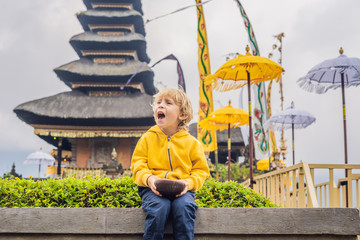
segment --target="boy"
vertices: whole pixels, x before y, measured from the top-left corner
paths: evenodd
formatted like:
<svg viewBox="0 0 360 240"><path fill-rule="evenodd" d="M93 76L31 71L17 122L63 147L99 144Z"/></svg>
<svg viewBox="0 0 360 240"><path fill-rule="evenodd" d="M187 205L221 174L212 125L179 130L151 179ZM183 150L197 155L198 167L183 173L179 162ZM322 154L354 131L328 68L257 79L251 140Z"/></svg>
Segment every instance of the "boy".
<svg viewBox="0 0 360 240"><path fill-rule="evenodd" d="M191 121L193 114L191 103L189 99L183 90L171 89L165 89L157 94L153 104L154 116L156 125L149 129L139 140L134 151L132 159L131 168L135 182L139 187L139 194L142 199L142 207L146 213L144 239L163 239L164 231L168 216L172 216L173 226L174 239L194 239L195 214L198 207L195 203L195 192L201 188L203 183L209 176L209 170L202 146L197 140L186 131L187 124ZM159 179L167 179L176 180L184 183L185 187L183 191L174 198L163 197L156 189L155 181Z"/></svg>

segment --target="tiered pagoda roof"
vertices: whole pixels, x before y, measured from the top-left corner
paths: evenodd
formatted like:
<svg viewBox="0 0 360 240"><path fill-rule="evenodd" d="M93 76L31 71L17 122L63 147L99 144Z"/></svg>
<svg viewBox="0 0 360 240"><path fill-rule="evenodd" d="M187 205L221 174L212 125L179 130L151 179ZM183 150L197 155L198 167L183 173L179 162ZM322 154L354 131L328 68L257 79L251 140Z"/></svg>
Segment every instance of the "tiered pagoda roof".
<svg viewBox="0 0 360 240"><path fill-rule="evenodd" d="M131 56L134 60L138 60L143 61L148 63L150 60L146 53L146 43L145 39L143 35L134 33L121 36L114 36L110 35L106 36L102 36L96 33L87 32L71 37L70 43L73 47L77 54L81 57L88 57L93 56L93 58L100 56L122 57ZM123 51L117 49L125 49ZM131 49L131 51L127 50L126 49Z"/></svg>
<svg viewBox="0 0 360 240"><path fill-rule="evenodd" d="M114 64L108 63L104 64L98 63L86 58L85 58L68 63L59 67L54 70L60 79L68 86L73 89L80 89L93 87L91 89L105 87L110 88L113 90L122 87L137 89L151 95L156 91L152 81L154 75L152 70L147 65L137 61L127 61L122 64ZM129 79L137 70L137 74L133 78L130 83L126 84ZM144 81L146 79L149 81Z"/></svg>
<svg viewBox="0 0 360 240"><path fill-rule="evenodd" d="M116 137L139 137L150 126L154 124L152 108L151 107L152 95L156 93L156 89L153 84L154 73L147 64L150 60L146 53L146 46L145 33L140 0L83 0L87 10L79 13L77 17L85 32L75 35L70 39L70 43L78 55L80 59L68 63L54 69L57 76L72 90L52 96L24 103L16 107L14 111L20 119L33 126L36 134L48 142L55 145L54 137L65 137L65 150L70 148L67 138Z"/></svg>
<svg viewBox="0 0 360 240"><path fill-rule="evenodd" d="M151 102L152 97L150 95L138 93L131 94L127 96L95 97L89 96L79 91L71 91L69 92L65 92L52 96L32 101L19 105L15 110L20 116L20 118L30 124L47 124L50 118L54 118L51 123L58 125L68 125L105 126L130 125L139 119L144 118L153 118L153 113L151 107L146 106L145 102ZM137 125L144 125L139 122ZM99 120L101 120L101 124L99 124Z"/></svg>
<svg viewBox="0 0 360 240"><path fill-rule="evenodd" d="M110 10L116 8L114 9L125 10L129 10L134 9L142 14L143 14L141 2L141 0L132 0L130 4L128 0L113 0L109 1L99 0L83 0L84 4L86 5L87 9L93 9Z"/></svg>
<svg viewBox="0 0 360 240"><path fill-rule="evenodd" d="M141 13L137 11L133 10L123 11L117 11L101 10L103 11L95 10L87 10L89 11L82 12L78 14L78 19L82 25L83 29L86 31L99 32L103 34L110 31L121 31L124 33L137 33L141 34L145 37L145 32L144 25Z"/></svg>

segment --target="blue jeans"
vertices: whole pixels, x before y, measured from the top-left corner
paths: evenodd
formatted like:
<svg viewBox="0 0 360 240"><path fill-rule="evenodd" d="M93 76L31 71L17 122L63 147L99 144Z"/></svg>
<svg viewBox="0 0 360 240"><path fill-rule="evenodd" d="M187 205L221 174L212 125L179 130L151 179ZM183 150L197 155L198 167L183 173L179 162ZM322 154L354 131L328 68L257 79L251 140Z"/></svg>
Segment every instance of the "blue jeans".
<svg viewBox="0 0 360 240"><path fill-rule="evenodd" d="M139 194L142 199L142 208L146 211L145 228L143 239L149 240L163 239L165 227L168 218L172 218L173 226L173 236L175 240L190 240L194 239L194 230L196 211L198 207L195 203L195 193L189 192L178 198L168 199L170 198L160 197L153 193L150 188L139 187Z"/></svg>

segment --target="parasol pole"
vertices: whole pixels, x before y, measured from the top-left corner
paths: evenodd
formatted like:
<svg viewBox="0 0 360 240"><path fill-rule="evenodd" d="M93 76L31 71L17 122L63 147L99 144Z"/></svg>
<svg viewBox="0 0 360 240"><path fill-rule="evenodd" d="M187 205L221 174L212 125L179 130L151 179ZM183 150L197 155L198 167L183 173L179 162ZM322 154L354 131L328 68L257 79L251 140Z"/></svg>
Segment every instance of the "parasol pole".
<svg viewBox="0 0 360 240"><path fill-rule="evenodd" d="M62 138L59 138L58 141L58 154L57 159L58 163L57 170L57 177L60 178L61 178L61 168L62 152Z"/></svg>
<svg viewBox="0 0 360 240"><path fill-rule="evenodd" d="M346 121L346 109L345 98L344 79L344 72L342 72L340 73L341 77L342 96L343 113L343 117L344 135L344 142L345 160L345 164L348 164L347 151L347 140ZM345 178L347 179L346 190L346 207L348 207L348 186L349 182L347 178L348 178L348 172L346 168L345 169Z"/></svg>
<svg viewBox="0 0 360 240"><path fill-rule="evenodd" d="M218 150L216 147L215 152L215 160L216 174L216 180L217 182L219 178L218 169Z"/></svg>
<svg viewBox="0 0 360 240"><path fill-rule="evenodd" d="M346 112L345 97L344 80L344 74L342 71L341 75L341 79L342 93L343 113L343 117L344 133L344 141L345 159L345 164L348 164L347 153L347 139L346 122ZM347 176L347 170L346 172L346 178Z"/></svg>
<svg viewBox="0 0 360 240"><path fill-rule="evenodd" d="M39 164L38 175L38 179L40 179L41 163L41 159L40 158ZM40 151L42 151L42 147L40 147Z"/></svg>
<svg viewBox="0 0 360 240"><path fill-rule="evenodd" d="M230 178L231 170L231 145L230 130L230 123L228 123L228 181L230 181L231 177Z"/></svg>
<svg viewBox="0 0 360 240"><path fill-rule="evenodd" d="M246 72L247 72L248 88L248 92L249 116L249 153L250 171L250 188L253 189L253 153L252 149L253 149L252 127L252 121L251 104L251 100L250 81L250 73L247 69Z"/></svg>
<svg viewBox="0 0 360 240"><path fill-rule="evenodd" d="M346 111L345 96L344 77L344 69L341 73L340 71L341 81L342 96L343 118L344 136L344 144L345 160L345 164L348 164L347 147L347 139L346 120ZM348 177L348 173L346 167L345 169L345 178L347 179L346 190L346 207L348 207L348 186L349 182L347 178ZM344 51L343 52L342 46L339 51L340 54L342 55Z"/></svg>
<svg viewBox="0 0 360 240"><path fill-rule="evenodd" d="M295 153L294 138L294 123L292 123L292 149L293 161L293 165L295 165Z"/></svg>
<svg viewBox="0 0 360 240"><path fill-rule="evenodd" d="M39 180L40 178L41 164L41 159L40 158L39 164L38 177Z"/></svg>

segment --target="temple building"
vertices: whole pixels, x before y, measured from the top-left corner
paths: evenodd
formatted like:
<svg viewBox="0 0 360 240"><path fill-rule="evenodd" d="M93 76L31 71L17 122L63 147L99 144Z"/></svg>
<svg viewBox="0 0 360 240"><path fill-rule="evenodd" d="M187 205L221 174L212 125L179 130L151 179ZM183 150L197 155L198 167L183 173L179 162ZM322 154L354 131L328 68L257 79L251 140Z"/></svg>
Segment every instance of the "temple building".
<svg viewBox="0 0 360 240"><path fill-rule="evenodd" d="M36 135L57 148L59 155L58 159L63 158L61 151L66 150L71 151L71 159L67 159L67 167L76 168L102 168L111 164L114 159L125 168L129 168L132 152L138 140L145 131L155 124L151 104L153 96L156 92L153 79L154 74L148 64L150 60L146 52L146 44L141 0L83 0L87 10L76 15L85 32L73 36L70 40L70 44L78 55L79 59L55 68L54 70L59 79L70 88L70 91L64 92L51 96L27 102L16 107L14 111L20 119L33 127Z"/></svg>

